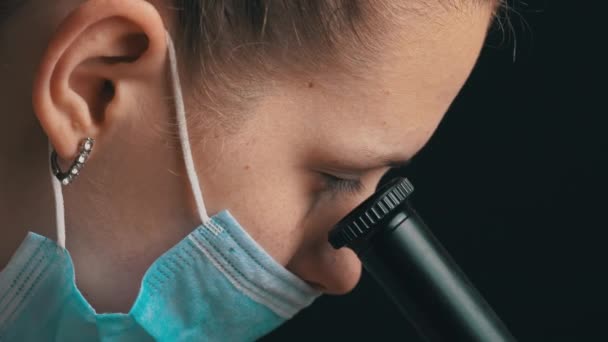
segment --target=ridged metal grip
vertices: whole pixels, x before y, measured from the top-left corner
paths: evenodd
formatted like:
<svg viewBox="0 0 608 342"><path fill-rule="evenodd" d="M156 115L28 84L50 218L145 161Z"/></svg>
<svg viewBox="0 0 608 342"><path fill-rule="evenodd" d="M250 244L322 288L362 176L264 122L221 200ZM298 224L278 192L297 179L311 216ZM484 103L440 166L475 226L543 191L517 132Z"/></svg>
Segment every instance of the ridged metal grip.
<svg viewBox="0 0 608 342"><path fill-rule="evenodd" d="M337 249L345 246L360 238L366 236L372 232L375 226L408 198L413 193L414 187L407 178L396 178L387 184L378 191L370 198L364 202L338 223L329 235L329 240L333 247Z"/></svg>

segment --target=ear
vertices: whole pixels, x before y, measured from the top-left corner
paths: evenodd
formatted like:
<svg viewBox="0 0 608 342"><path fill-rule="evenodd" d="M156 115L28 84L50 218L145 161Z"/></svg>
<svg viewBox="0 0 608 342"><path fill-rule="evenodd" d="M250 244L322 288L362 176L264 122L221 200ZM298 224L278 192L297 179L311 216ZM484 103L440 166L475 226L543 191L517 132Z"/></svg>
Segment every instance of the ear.
<svg viewBox="0 0 608 342"><path fill-rule="evenodd" d="M71 161L77 155L79 142L86 137L98 139L127 116L138 112L137 95L142 93L148 87L159 84L166 76L166 31L160 13L146 0L87 0L62 22L53 36L43 57L33 87L33 104L36 115L60 158Z"/></svg>

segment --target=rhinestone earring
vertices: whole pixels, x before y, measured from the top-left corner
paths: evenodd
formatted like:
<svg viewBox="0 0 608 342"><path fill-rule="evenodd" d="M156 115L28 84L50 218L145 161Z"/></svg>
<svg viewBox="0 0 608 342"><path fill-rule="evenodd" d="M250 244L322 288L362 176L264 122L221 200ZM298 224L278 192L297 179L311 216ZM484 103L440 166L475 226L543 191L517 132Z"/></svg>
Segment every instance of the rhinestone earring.
<svg viewBox="0 0 608 342"><path fill-rule="evenodd" d="M55 150L52 151L51 156L51 165L53 173L61 183L63 185L68 185L72 183L75 178L79 175L81 170L88 159L94 145L94 139L90 138L86 138L81 141L80 146L80 151L78 155L72 164L67 172L63 172L60 167L57 161L57 154Z"/></svg>

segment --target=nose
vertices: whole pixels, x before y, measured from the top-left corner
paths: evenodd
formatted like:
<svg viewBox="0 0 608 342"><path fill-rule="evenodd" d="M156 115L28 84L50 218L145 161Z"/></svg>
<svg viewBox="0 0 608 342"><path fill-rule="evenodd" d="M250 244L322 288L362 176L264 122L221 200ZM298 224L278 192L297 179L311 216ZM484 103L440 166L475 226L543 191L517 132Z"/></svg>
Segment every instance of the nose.
<svg viewBox="0 0 608 342"><path fill-rule="evenodd" d="M312 241L299 249L285 267L316 288L327 294L341 295L350 292L360 280L362 271L362 265L356 254L350 249L345 247L335 250L328 241L328 232L336 223L375 192L376 186L367 187L365 191L350 200L334 206L324 216L320 217L318 222L324 222L313 226L317 229L310 234L315 236ZM384 173L373 174L370 179L369 184L377 184Z"/></svg>
<svg viewBox="0 0 608 342"><path fill-rule="evenodd" d="M319 290L327 294L341 295L350 292L357 284L361 276L361 272L362 268L361 263L354 252L347 248L335 249L326 241L319 241L319 242L297 252L288 264L287 268L299 277L307 282Z"/></svg>

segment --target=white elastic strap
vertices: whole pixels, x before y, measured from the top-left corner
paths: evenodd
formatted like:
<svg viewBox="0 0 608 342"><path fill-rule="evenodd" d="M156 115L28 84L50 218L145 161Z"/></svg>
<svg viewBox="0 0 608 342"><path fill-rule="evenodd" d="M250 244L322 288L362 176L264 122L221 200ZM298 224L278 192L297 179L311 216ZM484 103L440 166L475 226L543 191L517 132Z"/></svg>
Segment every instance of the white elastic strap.
<svg viewBox="0 0 608 342"><path fill-rule="evenodd" d="M187 174L189 179L200 219L203 224L210 221L204 202L198 178L194 164L188 135L184 101L178 72L175 48L172 39L167 32L167 43L168 45L172 87L174 92L174 101L176 109L180 141L184 157ZM50 156L54 148L49 141L49 168L54 196L55 202L56 216L57 244L65 249L66 232L65 227L65 217L64 200L62 190L62 185L53 173L50 161Z"/></svg>
<svg viewBox="0 0 608 342"><path fill-rule="evenodd" d="M56 217L56 224L57 242L59 246L65 248L66 233L65 226L65 219L64 200L62 190L62 186L58 179L55 176L52 170L50 159L53 149L53 148L49 140L49 168L54 196L55 203Z"/></svg>
<svg viewBox="0 0 608 342"><path fill-rule="evenodd" d="M180 140L185 162L187 174L191 185L198 213L203 224L210 220L207 212L198 178L194 164L192 154L188 132L185 112L185 108L181 86L177 64L177 60L175 48L172 39L167 32L167 41L169 53L169 57L171 72L171 78L174 95L174 101L176 110Z"/></svg>

